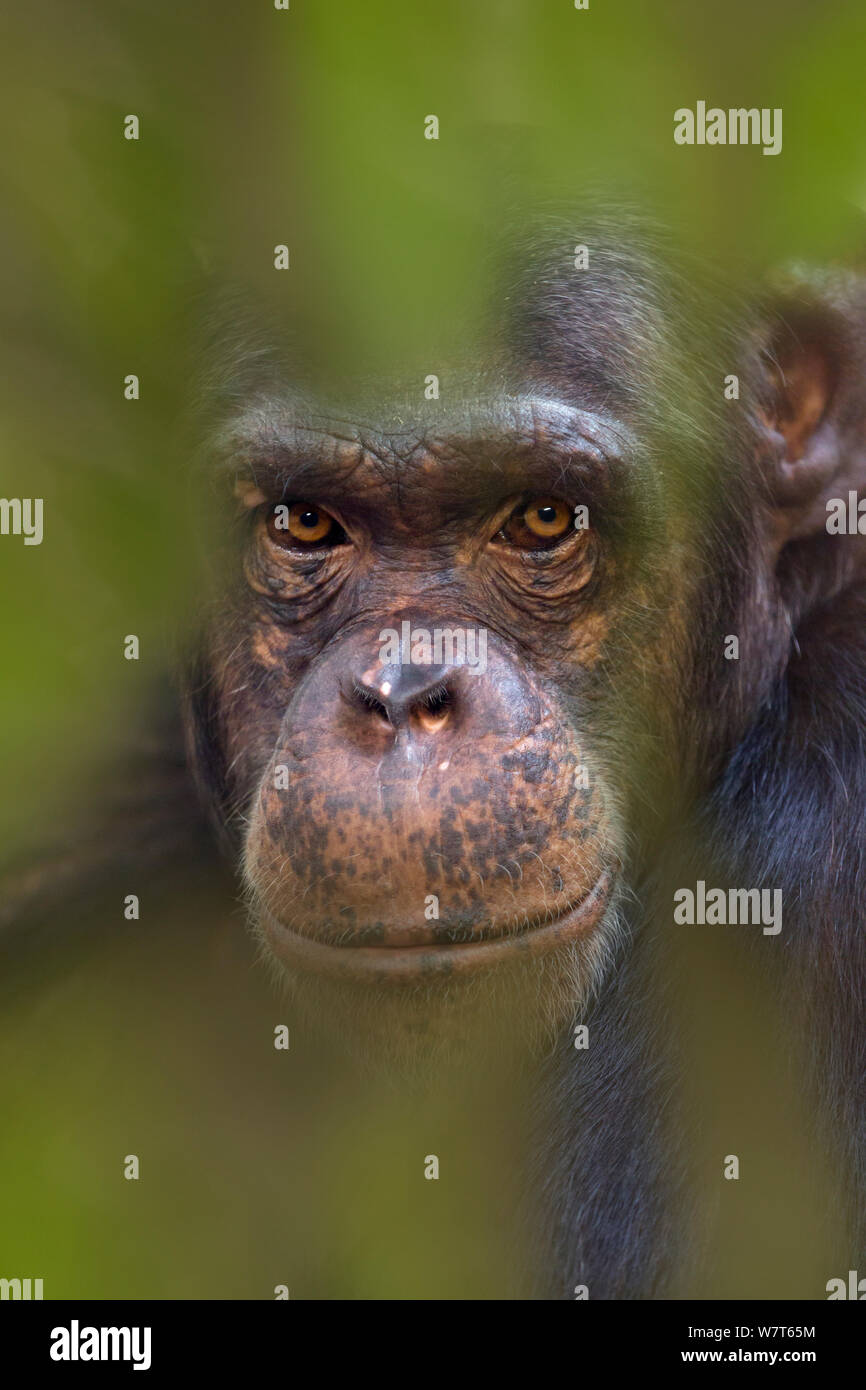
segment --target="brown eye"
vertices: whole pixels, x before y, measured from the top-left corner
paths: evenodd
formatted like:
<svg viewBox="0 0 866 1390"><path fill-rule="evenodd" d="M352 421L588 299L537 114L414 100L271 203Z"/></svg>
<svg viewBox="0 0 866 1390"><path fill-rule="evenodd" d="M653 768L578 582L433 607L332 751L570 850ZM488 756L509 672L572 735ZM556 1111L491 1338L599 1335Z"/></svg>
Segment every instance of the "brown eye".
<svg viewBox="0 0 866 1390"><path fill-rule="evenodd" d="M267 529L272 540L283 546L310 547L321 547L342 543L345 539L345 533L332 516L322 508L314 504L303 502L298 502L290 504L282 503L272 506L267 517Z"/></svg>
<svg viewBox="0 0 866 1390"><path fill-rule="evenodd" d="M552 498L540 498L521 505L507 521L500 535L511 544L526 549L541 549L550 548L570 533L572 526L572 511L564 502Z"/></svg>

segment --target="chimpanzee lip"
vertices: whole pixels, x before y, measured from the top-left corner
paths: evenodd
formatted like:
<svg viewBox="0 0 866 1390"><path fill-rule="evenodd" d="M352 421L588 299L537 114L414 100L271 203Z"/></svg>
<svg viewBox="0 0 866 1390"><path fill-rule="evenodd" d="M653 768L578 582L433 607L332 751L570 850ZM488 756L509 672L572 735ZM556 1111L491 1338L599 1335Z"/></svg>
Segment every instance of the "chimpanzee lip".
<svg viewBox="0 0 866 1390"><path fill-rule="evenodd" d="M540 958L587 935L602 918L613 893L614 875L611 869L604 869L586 896L552 920L540 919L507 934L480 940L406 946L359 946L330 944L290 929L264 906L260 920L272 952L289 968L347 979L383 982L434 981L436 977L454 977L503 962Z"/></svg>

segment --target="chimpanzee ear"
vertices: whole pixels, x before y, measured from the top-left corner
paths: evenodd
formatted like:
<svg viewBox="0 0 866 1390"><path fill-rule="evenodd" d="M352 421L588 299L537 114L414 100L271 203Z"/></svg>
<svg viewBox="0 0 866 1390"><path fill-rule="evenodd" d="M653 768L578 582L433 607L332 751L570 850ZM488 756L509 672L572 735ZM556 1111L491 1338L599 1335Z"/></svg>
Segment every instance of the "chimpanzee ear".
<svg viewBox="0 0 866 1390"><path fill-rule="evenodd" d="M818 282L791 279L774 295L760 347L762 370L759 417L764 440L768 491L775 508L783 541L806 536L825 529L828 499L866 488L866 282L851 274L830 275Z"/></svg>

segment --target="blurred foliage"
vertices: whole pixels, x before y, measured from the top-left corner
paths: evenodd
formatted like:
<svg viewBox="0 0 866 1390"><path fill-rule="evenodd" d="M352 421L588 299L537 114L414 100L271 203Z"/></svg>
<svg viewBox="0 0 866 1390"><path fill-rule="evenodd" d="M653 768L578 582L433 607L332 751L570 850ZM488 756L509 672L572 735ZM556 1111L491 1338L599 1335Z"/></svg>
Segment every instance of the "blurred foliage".
<svg viewBox="0 0 866 1390"><path fill-rule="evenodd" d="M796 255L825 260L859 251L866 187L863 105L866 11L860 2L772 0L707 7L681 0L592 4L582 13L567 0L293 0L285 13L266 3L50 0L2 16L0 334L0 491L46 499L43 546L0 540L2 835L8 853L75 819L93 761L123 747L136 725L150 678L171 665L176 639L198 607L183 411L199 365L189 347L196 278L208 267L246 284L292 326L320 380L358 367L384 377L465 357L492 288L492 251L502 226L550 200L576 204L598 182L647 203L713 260L757 269ZM235 920L227 943L189 930L189 919L208 925L207 891L189 902L173 953L149 941L149 926L122 924L111 958L79 965L13 1009L3 1029L1 1273L44 1276L48 1295L265 1296L280 1281L302 1296L471 1296L497 1290L511 1154L464 1097L447 1123L430 1115L428 1132L450 1131L464 1169L459 1185L419 1183L420 1159L398 1096L356 1092L324 1061L329 1086L317 1095L315 1057L269 1053L271 1026L283 1017ZM678 148L672 140L673 109L696 102L784 108L784 152L768 159L756 148ZM143 1150L141 1184L120 1181L122 1154ZM291 272L273 272L273 246L291 246ZM122 660L124 634L140 635L141 662ZM122 399L126 373L140 374L141 401ZM141 140L123 140L123 117L140 116ZM426 115L439 116L440 140L422 138Z"/></svg>

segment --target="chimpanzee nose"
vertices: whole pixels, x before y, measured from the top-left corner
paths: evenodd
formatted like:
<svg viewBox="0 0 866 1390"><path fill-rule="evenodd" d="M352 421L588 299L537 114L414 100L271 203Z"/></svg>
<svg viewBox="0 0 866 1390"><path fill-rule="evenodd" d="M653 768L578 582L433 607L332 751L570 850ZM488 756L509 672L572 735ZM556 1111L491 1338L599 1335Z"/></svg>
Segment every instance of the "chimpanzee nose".
<svg viewBox="0 0 866 1390"><path fill-rule="evenodd" d="M356 675L351 682L351 701L357 708L366 710L371 716L386 720L396 729L413 723L428 732L435 732L447 722L456 698L457 668L452 666L408 663L383 665Z"/></svg>

